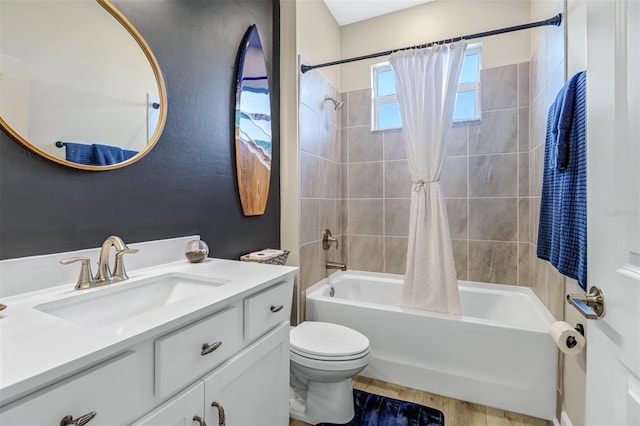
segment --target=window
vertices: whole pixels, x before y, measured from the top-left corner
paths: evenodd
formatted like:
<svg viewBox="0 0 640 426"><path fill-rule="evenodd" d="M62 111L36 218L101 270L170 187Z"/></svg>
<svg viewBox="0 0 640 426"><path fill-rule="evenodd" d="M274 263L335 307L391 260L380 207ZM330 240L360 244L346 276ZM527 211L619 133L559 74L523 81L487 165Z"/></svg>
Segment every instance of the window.
<svg viewBox="0 0 640 426"><path fill-rule="evenodd" d="M372 66L372 86L373 92L372 115L372 130L401 129L401 122L395 86L395 80L392 68L389 63L380 63ZM456 104L454 112L454 122L480 120L480 77L481 47L478 43L467 47L464 58L456 98Z"/></svg>

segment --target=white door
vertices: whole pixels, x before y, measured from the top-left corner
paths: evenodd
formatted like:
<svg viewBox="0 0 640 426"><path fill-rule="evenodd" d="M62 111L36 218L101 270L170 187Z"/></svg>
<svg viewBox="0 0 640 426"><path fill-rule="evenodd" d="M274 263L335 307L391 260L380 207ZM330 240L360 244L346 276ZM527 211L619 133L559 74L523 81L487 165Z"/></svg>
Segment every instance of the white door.
<svg viewBox="0 0 640 426"><path fill-rule="evenodd" d="M640 141L640 58L640 0L601 0L587 2L587 137L588 185L588 286L596 285L603 289L606 311L602 318L588 321L586 413L586 425L640 425Z"/></svg>

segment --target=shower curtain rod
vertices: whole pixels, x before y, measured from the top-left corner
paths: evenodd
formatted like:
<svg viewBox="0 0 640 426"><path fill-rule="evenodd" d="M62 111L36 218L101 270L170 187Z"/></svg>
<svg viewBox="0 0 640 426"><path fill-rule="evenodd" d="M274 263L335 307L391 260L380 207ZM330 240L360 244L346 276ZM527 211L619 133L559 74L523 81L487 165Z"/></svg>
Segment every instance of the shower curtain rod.
<svg viewBox="0 0 640 426"><path fill-rule="evenodd" d="M341 64L390 55L395 52L408 49L429 47L435 44L448 43L456 42L462 40L468 40L527 29L543 26L559 26L562 21L562 17L560 13L555 16L545 20L494 30L463 36L455 37L419 45L385 51L367 55L339 60L313 65L301 65L301 69L302 73L318 68L326 67Z"/></svg>

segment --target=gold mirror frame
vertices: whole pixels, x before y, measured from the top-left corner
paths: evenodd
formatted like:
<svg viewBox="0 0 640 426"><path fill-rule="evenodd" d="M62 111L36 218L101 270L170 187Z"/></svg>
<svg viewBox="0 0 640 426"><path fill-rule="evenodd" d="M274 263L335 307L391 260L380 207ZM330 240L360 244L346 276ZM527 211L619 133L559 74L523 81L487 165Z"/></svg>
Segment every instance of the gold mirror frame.
<svg viewBox="0 0 640 426"><path fill-rule="evenodd" d="M16 131L0 116L0 125L6 133L16 141L29 150L53 162L73 168L90 171L103 171L116 169L130 165L141 159L154 147L161 135L166 121L167 109L167 97L164 79L158 63L150 48L139 32L135 28L119 10L107 0L95 0L101 6L127 30L141 48L150 64L158 86L160 105L158 123L155 131L143 150L134 156L122 162L110 165L100 166L86 165L72 162L52 155L39 148L31 143L23 137Z"/></svg>

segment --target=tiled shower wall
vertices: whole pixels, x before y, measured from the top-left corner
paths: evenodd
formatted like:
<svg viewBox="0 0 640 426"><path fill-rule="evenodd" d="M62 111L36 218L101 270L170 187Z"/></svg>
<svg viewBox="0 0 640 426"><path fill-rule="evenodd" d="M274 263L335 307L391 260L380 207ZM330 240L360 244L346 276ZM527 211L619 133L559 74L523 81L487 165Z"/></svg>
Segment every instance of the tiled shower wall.
<svg viewBox="0 0 640 426"><path fill-rule="evenodd" d="M529 285L529 177L528 171L529 159L528 127L529 111L529 63L523 63L481 70L481 100L482 120L453 124L441 179L446 200L457 271L459 279L496 283ZM404 273L406 254L411 183L400 130L370 132L370 88L342 94L347 103L342 116L342 146L345 241L343 257L351 269Z"/></svg>
<svg viewBox="0 0 640 426"><path fill-rule="evenodd" d="M341 260L342 239L341 165L340 122L340 113L335 110L331 102L325 100L326 96L340 99L340 94L317 72L308 72L300 76L299 128L300 200L300 275L299 285L301 292L326 276L325 260ZM322 250L322 232L329 228L340 243L338 251L333 244L329 251ZM303 296L299 302L305 302Z"/></svg>
<svg viewBox="0 0 640 426"><path fill-rule="evenodd" d="M564 288L561 277L549 264L536 259L537 221L540 202L542 165L547 109L564 81L564 48L557 40L544 38L544 53L539 48L530 62L481 70L481 100L482 120L454 124L441 177L447 208L458 278L484 282L530 286L557 319L561 319ZM411 183L400 130L371 132L371 89L358 90L340 94L317 71L301 75L299 132L300 150L300 240L301 266L300 289L304 290L334 271L324 269L326 260L343 261L350 269L403 274L405 268ZM323 250L321 243L322 231L328 228L338 238L340 246ZM324 96L330 96L346 102L341 111L337 112Z"/></svg>

